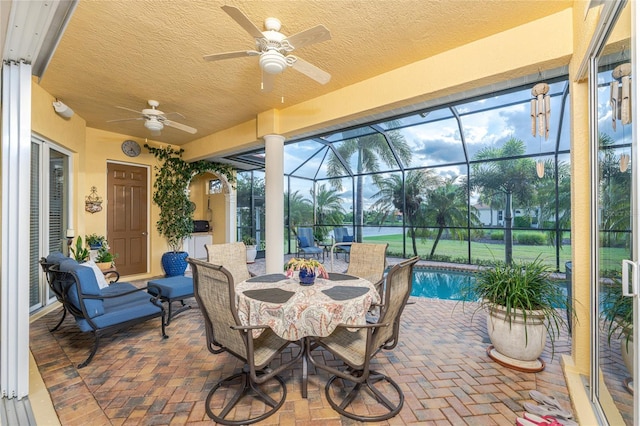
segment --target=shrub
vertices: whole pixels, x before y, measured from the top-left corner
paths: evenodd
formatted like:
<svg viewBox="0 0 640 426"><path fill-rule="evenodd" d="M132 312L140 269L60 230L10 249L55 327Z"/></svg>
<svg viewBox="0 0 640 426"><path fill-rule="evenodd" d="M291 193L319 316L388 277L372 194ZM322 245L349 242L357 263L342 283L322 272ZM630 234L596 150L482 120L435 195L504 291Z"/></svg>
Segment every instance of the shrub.
<svg viewBox="0 0 640 426"><path fill-rule="evenodd" d="M536 232L522 232L517 234L517 243L524 245L545 245L546 241L546 238L544 234Z"/></svg>
<svg viewBox="0 0 640 426"><path fill-rule="evenodd" d="M501 241L504 240L504 231L493 231L492 233L491 231L490 238L492 240L497 240Z"/></svg>

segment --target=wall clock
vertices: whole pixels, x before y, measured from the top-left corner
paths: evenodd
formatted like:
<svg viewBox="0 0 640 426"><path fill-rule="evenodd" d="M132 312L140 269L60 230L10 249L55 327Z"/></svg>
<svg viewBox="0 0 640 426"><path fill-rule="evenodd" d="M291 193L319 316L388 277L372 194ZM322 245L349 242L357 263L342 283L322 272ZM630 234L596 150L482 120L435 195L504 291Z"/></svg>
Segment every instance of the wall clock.
<svg viewBox="0 0 640 426"><path fill-rule="evenodd" d="M121 148L123 152L123 153L130 157L134 157L138 156L141 152L141 148L139 144L135 141L131 140L126 140L122 143Z"/></svg>

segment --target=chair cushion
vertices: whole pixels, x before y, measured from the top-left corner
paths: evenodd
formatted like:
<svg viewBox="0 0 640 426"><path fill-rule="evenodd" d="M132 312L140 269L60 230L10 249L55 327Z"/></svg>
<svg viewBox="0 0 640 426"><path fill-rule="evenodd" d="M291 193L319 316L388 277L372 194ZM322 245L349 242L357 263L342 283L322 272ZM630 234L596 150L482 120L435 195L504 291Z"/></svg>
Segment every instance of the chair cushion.
<svg viewBox="0 0 640 426"><path fill-rule="evenodd" d="M70 259L70 258L64 255L63 253L59 252L54 252L49 254L46 258L46 262L50 264L60 264L62 261Z"/></svg>
<svg viewBox="0 0 640 426"><path fill-rule="evenodd" d="M103 289L108 287L109 285L102 271L97 265L94 261L88 261L86 262L81 264L81 266L87 267L91 268L94 273L97 282L100 289Z"/></svg>
<svg viewBox="0 0 640 426"><path fill-rule="evenodd" d="M354 241L353 236L345 235L344 237L343 235L342 242L352 242Z"/></svg>
<svg viewBox="0 0 640 426"><path fill-rule="evenodd" d="M157 295L157 291L159 287L161 293L160 296L169 299L174 299L182 297L191 297L194 293L192 277L182 276L176 276L172 277L159 279L149 281L148 294ZM157 286L157 288L152 286L153 285Z"/></svg>
<svg viewBox="0 0 640 426"><path fill-rule="evenodd" d="M300 247L303 248L310 247L310 243L307 238L308 237L303 236L299 236L298 238Z"/></svg>
<svg viewBox="0 0 640 426"><path fill-rule="evenodd" d="M60 270L64 272L73 272L77 277L77 282L80 286L80 290L83 295L88 295L97 296L101 295L101 291L98 285L95 274L91 268L83 266L71 258L60 263ZM89 318L93 318L104 313L103 301L99 299L84 299L86 312ZM81 309L77 288L75 283L68 289L68 297L71 302L76 308Z"/></svg>

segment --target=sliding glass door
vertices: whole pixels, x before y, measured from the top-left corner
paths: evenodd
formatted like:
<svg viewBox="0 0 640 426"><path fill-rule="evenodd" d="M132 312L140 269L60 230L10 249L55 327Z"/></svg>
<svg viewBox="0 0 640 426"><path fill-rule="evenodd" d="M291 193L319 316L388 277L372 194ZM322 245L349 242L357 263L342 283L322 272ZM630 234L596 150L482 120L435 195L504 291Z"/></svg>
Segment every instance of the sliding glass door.
<svg viewBox="0 0 640 426"><path fill-rule="evenodd" d="M592 209L594 235L592 247L592 292L593 338L592 395L595 405L603 423L614 425L638 425L638 395L634 389L638 374L634 366L634 357L638 357L637 341L634 337L634 321L637 316L638 296L637 282L638 248L638 227L636 209L638 202L638 175L636 161L638 155L633 112L635 68L632 59L631 4L620 1L613 7L605 37L591 64L590 76L592 133L591 138L593 158Z"/></svg>
<svg viewBox="0 0 640 426"><path fill-rule="evenodd" d="M30 251L30 307L32 311L40 308L48 304L53 296L49 291L45 278L39 265L39 259L44 256L57 251L67 254L66 237L66 230L70 221L70 200L69 196L70 168L70 157L69 153L51 144L33 137L31 147L31 162L30 233L29 237Z"/></svg>

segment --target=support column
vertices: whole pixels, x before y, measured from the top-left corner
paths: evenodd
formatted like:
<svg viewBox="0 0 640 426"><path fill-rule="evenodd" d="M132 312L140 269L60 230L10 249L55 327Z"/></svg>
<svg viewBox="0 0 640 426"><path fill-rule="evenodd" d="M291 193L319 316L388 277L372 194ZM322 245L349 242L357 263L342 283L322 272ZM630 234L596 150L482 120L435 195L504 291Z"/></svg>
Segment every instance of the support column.
<svg viewBox="0 0 640 426"><path fill-rule="evenodd" d="M266 247L265 251L266 269L266 274L282 272L284 263L284 154L283 150L285 137L279 135L272 134L264 136L266 157L265 162L265 197Z"/></svg>
<svg viewBox="0 0 640 426"><path fill-rule="evenodd" d="M23 63L5 62L2 69L2 226L1 252L2 264L0 275L0 378L2 397L21 399L29 394L29 244L30 190L31 120L31 65Z"/></svg>

